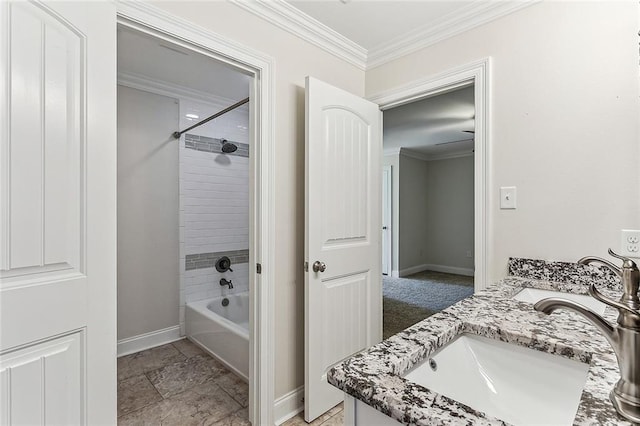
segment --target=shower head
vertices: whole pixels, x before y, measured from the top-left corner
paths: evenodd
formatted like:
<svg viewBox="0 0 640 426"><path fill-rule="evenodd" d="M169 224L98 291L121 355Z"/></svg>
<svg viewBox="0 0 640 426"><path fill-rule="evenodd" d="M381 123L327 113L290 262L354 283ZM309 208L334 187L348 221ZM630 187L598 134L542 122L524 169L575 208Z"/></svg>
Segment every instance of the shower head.
<svg viewBox="0 0 640 426"><path fill-rule="evenodd" d="M234 144L230 142L225 139L221 139L221 143L222 145L221 149L223 153L232 153L236 151L238 147Z"/></svg>

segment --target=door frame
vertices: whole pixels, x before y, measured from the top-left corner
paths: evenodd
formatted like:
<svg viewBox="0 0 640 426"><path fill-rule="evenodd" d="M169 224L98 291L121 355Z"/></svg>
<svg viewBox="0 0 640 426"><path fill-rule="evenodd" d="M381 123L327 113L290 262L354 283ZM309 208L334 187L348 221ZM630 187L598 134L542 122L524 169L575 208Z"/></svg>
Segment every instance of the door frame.
<svg viewBox="0 0 640 426"><path fill-rule="evenodd" d="M491 233L488 210L490 203L490 68L491 58L487 57L477 61L459 66L429 77L411 82L407 84L367 97L373 102L378 103L382 111L473 84L474 88L475 118L474 186L474 288L476 292L487 287L489 283L489 253Z"/></svg>
<svg viewBox="0 0 640 426"><path fill-rule="evenodd" d="M274 183L273 155L274 125L275 62L273 58L230 39L205 29L146 3L138 2L117 2L117 23L135 30L172 43L228 64L253 76L249 117L252 152L250 163L249 263L261 267L261 272L250 273L249 279L250 293L250 337L249 396L249 419L254 424L274 424L274 373L275 359L274 352L275 330L274 326L275 276L273 257L275 250L275 206L273 193Z"/></svg>
<svg viewBox="0 0 640 426"><path fill-rule="evenodd" d="M382 180L383 196L382 194L383 206L382 218L384 227L385 218L388 218L387 230L388 232L388 239L382 238L382 249L383 257L386 258L388 269L387 277L391 277L393 269L392 257L393 249L392 251L393 227L393 212L392 208L393 198L393 179L392 175L393 169L393 165L383 165Z"/></svg>

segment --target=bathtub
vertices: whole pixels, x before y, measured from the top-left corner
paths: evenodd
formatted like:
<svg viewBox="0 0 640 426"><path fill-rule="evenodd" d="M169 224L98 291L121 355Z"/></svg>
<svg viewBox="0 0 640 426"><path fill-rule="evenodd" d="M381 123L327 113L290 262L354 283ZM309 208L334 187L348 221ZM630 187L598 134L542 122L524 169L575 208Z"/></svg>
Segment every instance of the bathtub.
<svg viewBox="0 0 640 426"><path fill-rule="evenodd" d="M248 381L249 369L249 294L249 292L212 299L187 303L185 310L185 324L187 337L200 346L236 373ZM229 305L225 307L221 303L225 298L229 300Z"/></svg>

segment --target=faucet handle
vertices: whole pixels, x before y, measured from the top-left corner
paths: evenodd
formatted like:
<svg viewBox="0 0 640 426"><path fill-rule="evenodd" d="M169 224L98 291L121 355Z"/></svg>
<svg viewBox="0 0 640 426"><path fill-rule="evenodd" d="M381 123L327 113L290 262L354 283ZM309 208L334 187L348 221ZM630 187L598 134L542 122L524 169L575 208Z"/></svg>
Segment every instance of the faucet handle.
<svg viewBox="0 0 640 426"><path fill-rule="evenodd" d="M608 250L609 255L613 257L623 261L622 269L623 268L638 269L638 268L635 262L629 258L623 256L616 253L610 248Z"/></svg>

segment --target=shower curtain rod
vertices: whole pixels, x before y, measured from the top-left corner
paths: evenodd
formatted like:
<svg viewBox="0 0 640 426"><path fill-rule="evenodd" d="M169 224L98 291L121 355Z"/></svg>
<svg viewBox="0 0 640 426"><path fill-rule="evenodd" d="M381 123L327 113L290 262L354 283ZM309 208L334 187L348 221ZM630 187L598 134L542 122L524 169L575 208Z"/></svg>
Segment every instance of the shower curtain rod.
<svg viewBox="0 0 640 426"><path fill-rule="evenodd" d="M244 104L249 102L249 98L246 98L230 106L219 112L214 114L203 120L182 131L177 131L172 134L175 139L179 139L182 134L186 132L204 124L218 117L239 107Z"/></svg>

